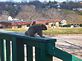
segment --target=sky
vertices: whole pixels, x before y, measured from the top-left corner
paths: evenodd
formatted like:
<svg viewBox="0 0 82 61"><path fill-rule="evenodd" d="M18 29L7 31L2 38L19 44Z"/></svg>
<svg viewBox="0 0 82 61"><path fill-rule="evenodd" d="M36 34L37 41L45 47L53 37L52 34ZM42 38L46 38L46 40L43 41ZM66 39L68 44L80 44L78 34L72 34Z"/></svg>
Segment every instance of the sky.
<svg viewBox="0 0 82 61"><path fill-rule="evenodd" d="M50 1L55 1L53 0L38 0L42 2L47 1L47 2ZM54 0L60 2L66 1L67 0ZM18 2L22 1L26 1L24 0L12 0ZM13 1L11 0L0 0L1 1ZM68 0L71 1L76 1L74 0ZM82 1L82 0L76 0L78 1ZM31 0L26 0L29 1Z"/></svg>

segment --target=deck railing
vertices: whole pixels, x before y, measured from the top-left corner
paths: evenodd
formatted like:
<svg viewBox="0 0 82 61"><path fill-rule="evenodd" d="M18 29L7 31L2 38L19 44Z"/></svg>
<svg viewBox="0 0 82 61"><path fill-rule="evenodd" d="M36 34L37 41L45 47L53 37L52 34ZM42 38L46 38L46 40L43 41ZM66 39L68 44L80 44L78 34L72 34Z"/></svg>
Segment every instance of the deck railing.
<svg viewBox="0 0 82 61"><path fill-rule="evenodd" d="M55 46L56 39L46 38L42 38L38 37L40 38L34 37L25 36L24 34L23 34L15 32L0 32L0 61L25 61L25 54L27 55L26 58L27 57L26 61L34 61L33 56L33 47L35 47L35 61L53 61L53 56L58 58L64 61L82 61L82 60L76 57L75 56L68 53L59 49L56 47ZM24 45L26 45L26 49L25 51ZM26 53L23 52L27 51L26 52ZM57 61L56 59L55 61Z"/></svg>

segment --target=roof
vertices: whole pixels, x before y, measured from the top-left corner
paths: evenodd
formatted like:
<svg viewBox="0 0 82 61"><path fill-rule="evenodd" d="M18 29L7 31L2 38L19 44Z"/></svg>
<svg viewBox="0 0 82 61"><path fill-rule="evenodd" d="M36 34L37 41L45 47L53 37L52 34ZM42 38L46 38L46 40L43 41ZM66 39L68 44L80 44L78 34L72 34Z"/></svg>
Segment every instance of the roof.
<svg viewBox="0 0 82 61"><path fill-rule="evenodd" d="M9 22L12 26L19 25L27 25L31 23L30 21L26 22L28 21L24 21L14 20L14 21L2 20L4 21L0 21L0 23L8 23L9 25Z"/></svg>
<svg viewBox="0 0 82 61"><path fill-rule="evenodd" d="M61 19L38 19L37 22L40 23L44 23L42 24L46 23L55 22L61 22Z"/></svg>
<svg viewBox="0 0 82 61"><path fill-rule="evenodd" d="M10 21L6 20L2 20L1 22L0 20L0 24L1 23L5 24L3 23L10 24L13 26L20 25L26 25L31 24L31 21L26 21L14 20ZM37 22L35 23L40 24L44 24L52 22L60 22L62 20L58 19L39 19L35 21Z"/></svg>
<svg viewBox="0 0 82 61"><path fill-rule="evenodd" d="M32 22L13 22L12 25L27 25L31 23Z"/></svg>

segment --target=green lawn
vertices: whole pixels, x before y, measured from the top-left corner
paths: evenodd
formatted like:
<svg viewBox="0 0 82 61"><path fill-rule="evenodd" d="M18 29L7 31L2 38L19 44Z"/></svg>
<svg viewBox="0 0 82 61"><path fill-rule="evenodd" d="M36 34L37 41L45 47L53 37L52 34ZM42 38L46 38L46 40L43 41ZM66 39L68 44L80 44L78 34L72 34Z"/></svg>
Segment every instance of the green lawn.
<svg viewBox="0 0 82 61"><path fill-rule="evenodd" d="M45 31L44 30L44 34L50 35L61 34L82 34L82 28L55 28L53 29L49 29Z"/></svg>
<svg viewBox="0 0 82 61"><path fill-rule="evenodd" d="M43 31L44 34L49 35L62 34L82 34L82 28L52 28L54 29L49 29L45 31ZM9 31L21 32L25 32L27 30L25 29L5 29Z"/></svg>

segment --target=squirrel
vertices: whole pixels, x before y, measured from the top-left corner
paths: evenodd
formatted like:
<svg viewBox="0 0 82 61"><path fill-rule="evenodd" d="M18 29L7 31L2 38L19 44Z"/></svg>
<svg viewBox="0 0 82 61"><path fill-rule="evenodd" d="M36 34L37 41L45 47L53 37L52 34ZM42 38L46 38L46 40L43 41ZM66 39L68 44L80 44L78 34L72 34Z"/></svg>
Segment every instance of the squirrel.
<svg viewBox="0 0 82 61"><path fill-rule="evenodd" d="M29 28L25 33L25 35L33 37L35 37L36 34L40 36L40 37L44 37L43 34L42 30L43 32L43 30L47 30L47 29L46 25L42 24L36 24L35 20L34 22L32 22L31 26Z"/></svg>

